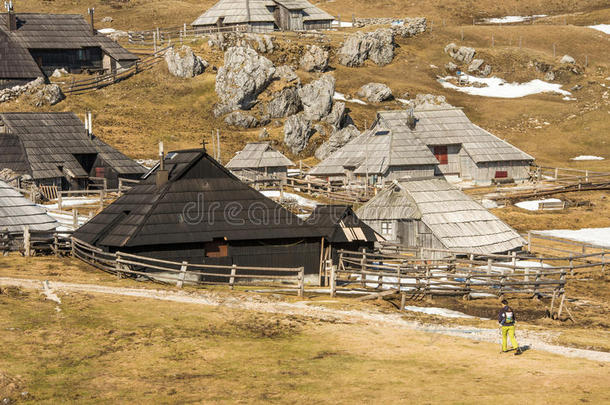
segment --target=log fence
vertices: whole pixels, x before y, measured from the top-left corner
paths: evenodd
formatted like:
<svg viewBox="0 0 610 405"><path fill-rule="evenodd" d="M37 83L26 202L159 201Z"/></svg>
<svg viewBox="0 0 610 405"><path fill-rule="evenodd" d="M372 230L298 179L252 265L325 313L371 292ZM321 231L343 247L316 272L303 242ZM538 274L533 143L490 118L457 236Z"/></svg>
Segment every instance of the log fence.
<svg viewBox="0 0 610 405"><path fill-rule="evenodd" d="M31 230L27 227L24 227L23 231L16 232L0 231L0 253L6 255L12 252L18 252L26 256L37 256L53 254L59 256L64 256L69 254L71 250L71 245L70 236L73 231L63 231L59 232L51 231L39 231Z"/></svg>

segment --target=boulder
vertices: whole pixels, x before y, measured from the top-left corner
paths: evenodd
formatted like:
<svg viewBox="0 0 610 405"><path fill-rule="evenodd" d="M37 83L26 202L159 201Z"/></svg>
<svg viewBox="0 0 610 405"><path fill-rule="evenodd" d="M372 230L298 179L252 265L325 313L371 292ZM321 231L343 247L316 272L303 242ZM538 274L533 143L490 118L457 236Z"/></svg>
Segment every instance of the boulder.
<svg viewBox="0 0 610 405"><path fill-rule="evenodd" d="M254 116L244 113L240 111L236 111L231 113L225 117L224 121L227 125L244 128L252 128L258 126L259 122Z"/></svg>
<svg viewBox="0 0 610 405"><path fill-rule="evenodd" d="M45 85L33 95L32 103L37 107L46 106L51 106L56 104L65 99L65 96L57 84L48 84L50 85Z"/></svg>
<svg viewBox="0 0 610 405"><path fill-rule="evenodd" d="M255 44L258 52L265 53L273 53L274 49L274 45L272 39L269 35L247 34L244 39L251 42Z"/></svg>
<svg viewBox="0 0 610 405"><path fill-rule="evenodd" d="M463 63L470 64L475 56L476 51L474 48L462 46L458 48L455 43L450 43L444 48L444 52L448 54L451 57L458 62Z"/></svg>
<svg viewBox="0 0 610 405"><path fill-rule="evenodd" d="M113 22L113 18L109 16L106 16L101 19L101 22L105 23L109 23Z"/></svg>
<svg viewBox="0 0 610 405"><path fill-rule="evenodd" d="M368 83L360 88L358 92L358 96L362 97L371 102L381 102L389 99L393 97L391 89L387 85L380 83Z"/></svg>
<svg viewBox="0 0 610 405"><path fill-rule="evenodd" d="M302 113L299 114L294 115L287 118L284 124L284 142L286 146L288 146L295 155L304 150L309 140L313 134L310 121L306 119Z"/></svg>
<svg viewBox="0 0 610 405"><path fill-rule="evenodd" d="M417 94L415 99L412 102L413 107L424 109L444 108L453 107L446 102L446 98L440 95L424 94Z"/></svg>
<svg viewBox="0 0 610 405"><path fill-rule="evenodd" d="M178 50L171 48L165 53L165 59L169 72L176 77L185 78L191 78L203 73L209 64L200 57L195 55L190 47L185 45Z"/></svg>
<svg viewBox="0 0 610 405"><path fill-rule="evenodd" d="M347 37L344 43L338 52L338 60L340 64L352 67L360 66L368 59L381 66L389 64L393 59L395 46L393 32L390 28L383 28L375 31L366 33L358 32Z"/></svg>
<svg viewBox="0 0 610 405"><path fill-rule="evenodd" d="M315 150L315 157L320 160L323 160L355 138L361 134L354 125L349 125L343 129L335 131L328 140Z"/></svg>
<svg viewBox="0 0 610 405"><path fill-rule="evenodd" d="M300 80L295 72L289 65L283 65L276 68L272 79L280 80L284 80L287 82L296 82L300 86Z"/></svg>
<svg viewBox="0 0 610 405"><path fill-rule="evenodd" d="M267 103L267 113L270 118L278 118L287 117L295 114L301 110L302 105L297 88L293 87L287 87L280 91L272 94L272 100Z"/></svg>
<svg viewBox="0 0 610 405"><path fill-rule="evenodd" d="M336 129L338 129L342 127L348 116L346 110L344 102L335 102L332 107L331 112L327 116L323 118L323 121L331 125Z"/></svg>
<svg viewBox="0 0 610 405"><path fill-rule="evenodd" d="M545 81L551 81L555 80L555 73L551 70L549 70L549 71L545 73L544 78Z"/></svg>
<svg viewBox="0 0 610 405"><path fill-rule="evenodd" d="M448 62L445 66L446 71L452 73L454 73L456 70L457 72L458 67L454 62Z"/></svg>
<svg viewBox="0 0 610 405"><path fill-rule="evenodd" d="M215 114L228 110L232 111L240 109L250 109L254 104L258 95L266 88L271 81L275 72L275 68L272 62L266 58L257 54L253 49L245 47L231 47L226 52L224 58L224 66L219 69L216 78L215 90L220 101L215 109Z"/></svg>
<svg viewBox="0 0 610 405"><path fill-rule="evenodd" d="M565 55L561 58L560 63L565 64L573 64L575 63L575 59L569 55Z"/></svg>
<svg viewBox="0 0 610 405"><path fill-rule="evenodd" d="M270 136L266 128L264 128L259 132L258 136L258 140L267 140L269 137Z"/></svg>
<svg viewBox="0 0 610 405"><path fill-rule="evenodd" d="M65 68L61 68L59 69L55 69L51 76L55 78L59 78L61 77L69 74L67 70Z"/></svg>
<svg viewBox="0 0 610 405"><path fill-rule="evenodd" d="M303 105L304 115L307 120L314 121L319 120L328 115L331 110L333 102L333 97L335 90L335 78L329 74L325 74L320 78L303 86L297 91Z"/></svg>
<svg viewBox="0 0 610 405"><path fill-rule="evenodd" d="M490 75L492 71L492 67L491 66L487 64L484 68L480 70L480 75L484 76L488 76Z"/></svg>
<svg viewBox="0 0 610 405"><path fill-rule="evenodd" d="M300 60L300 67L304 70L310 72L316 71L319 72L323 72L328 69L329 59L329 52L316 45L309 45L306 51Z"/></svg>
<svg viewBox="0 0 610 405"><path fill-rule="evenodd" d="M483 59L473 59L472 61L467 68L468 72L477 72L482 66L485 63Z"/></svg>

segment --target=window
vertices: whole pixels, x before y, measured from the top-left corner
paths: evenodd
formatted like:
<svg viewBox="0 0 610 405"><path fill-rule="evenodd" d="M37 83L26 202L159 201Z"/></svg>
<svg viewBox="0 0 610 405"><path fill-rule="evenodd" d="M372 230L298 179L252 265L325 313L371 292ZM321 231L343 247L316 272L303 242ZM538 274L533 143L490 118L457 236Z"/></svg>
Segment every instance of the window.
<svg viewBox="0 0 610 405"><path fill-rule="evenodd" d="M381 225L381 234L385 236L391 235L392 233L392 223L390 222L382 222Z"/></svg>
<svg viewBox="0 0 610 405"><path fill-rule="evenodd" d="M434 154L439 163L439 164L443 165L448 164L448 149L446 145L436 145L438 146L434 146Z"/></svg>
<svg viewBox="0 0 610 405"><path fill-rule="evenodd" d="M226 240L220 239L215 239L211 242L205 243L204 247L205 253L205 257L217 258L222 257L228 257L228 245Z"/></svg>
<svg viewBox="0 0 610 405"><path fill-rule="evenodd" d="M494 178L507 178L508 176L508 175L507 171L496 171L495 174Z"/></svg>

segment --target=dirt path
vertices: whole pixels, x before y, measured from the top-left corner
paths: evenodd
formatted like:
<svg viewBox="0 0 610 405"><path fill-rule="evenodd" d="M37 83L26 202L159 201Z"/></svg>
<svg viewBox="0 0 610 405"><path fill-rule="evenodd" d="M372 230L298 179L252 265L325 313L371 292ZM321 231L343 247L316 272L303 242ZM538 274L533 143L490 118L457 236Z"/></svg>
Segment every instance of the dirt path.
<svg viewBox="0 0 610 405"><path fill-rule="evenodd" d="M260 295L254 295L247 297L222 295L212 291L192 293L180 291L170 291L140 288L128 288L104 286L100 285L57 282L48 282L50 290L68 292L108 294L212 306L224 306L234 309L263 312L306 316L318 319L355 323L359 322L389 325L429 333L436 333L475 340L495 343L499 342L498 330L461 326L448 327L406 320L399 314L391 314L373 311L357 310L340 310L317 306L312 302L302 301L293 303L277 301L273 303ZM583 358L595 361L610 362L610 353L566 347L547 343L552 334L519 330L520 344L529 346L534 349L545 351L569 357ZM0 277L0 286L9 286L27 289L44 290L43 284L40 280Z"/></svg>

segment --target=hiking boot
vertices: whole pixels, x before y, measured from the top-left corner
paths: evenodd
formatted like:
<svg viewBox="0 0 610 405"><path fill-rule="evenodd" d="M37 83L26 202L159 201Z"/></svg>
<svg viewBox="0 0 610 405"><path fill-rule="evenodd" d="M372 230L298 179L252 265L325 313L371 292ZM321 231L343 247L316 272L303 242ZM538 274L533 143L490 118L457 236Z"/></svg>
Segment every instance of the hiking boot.
<svg viewBox="0 0 610 405"><path fill-rule="evenodd" d="M519 346L516 350L515 355L521 355L523 352Z"/></svg>

